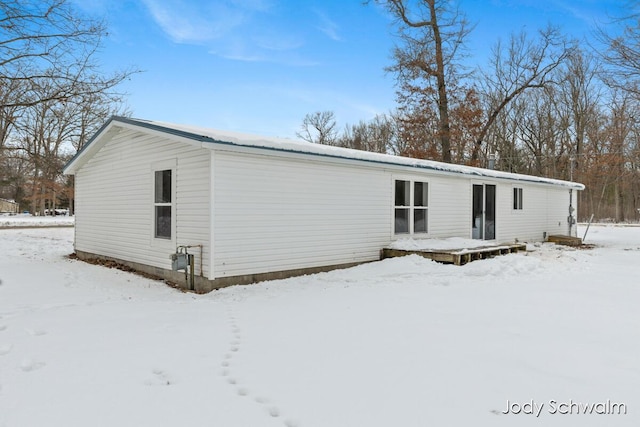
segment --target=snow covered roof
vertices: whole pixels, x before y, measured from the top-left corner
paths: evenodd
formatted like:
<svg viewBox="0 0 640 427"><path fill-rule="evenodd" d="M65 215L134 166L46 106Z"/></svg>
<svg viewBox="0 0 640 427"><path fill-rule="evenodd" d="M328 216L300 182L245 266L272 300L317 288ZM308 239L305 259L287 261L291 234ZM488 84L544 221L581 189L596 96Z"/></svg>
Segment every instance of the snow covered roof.
<svg viewBox="0 0 640 427"><path fill-rule="evenodd" d="M257 148L275 151L307 154L333 158L354 160L371 163L402 166L445 173L461 174L470 176L511 180L554 185L580 190L584 190L584 185L578 183L528 175L511 173L475 167L451 164L429 160L417 159L312 143L298 140L279 138L269 138L260 136L164 122L129 118L113 116L68 163L64 170L64 174L73 174L100 147L92 147L96 141L113 126L137 127L160 132L180 138L200 142L204 148L213 148L213 144L218 144Z"/></svg>

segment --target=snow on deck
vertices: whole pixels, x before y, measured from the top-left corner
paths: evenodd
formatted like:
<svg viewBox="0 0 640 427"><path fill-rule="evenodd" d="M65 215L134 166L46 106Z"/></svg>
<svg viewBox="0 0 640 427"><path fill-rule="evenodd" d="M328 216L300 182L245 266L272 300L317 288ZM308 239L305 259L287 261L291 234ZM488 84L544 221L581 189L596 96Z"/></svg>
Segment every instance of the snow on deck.
<svg viewBox="0 0 640 427"><path fill-rule="evenodd" d="M467 239L454 237L452 238L430 239L418 239L406 238L395 241L383 249L383 257L388 258L413 254L417 255L440 262L461 265L477 260L491 258L495 256L504 255L519 251L526 250L526 244L494 244L490 241L473 239Z"/></svg>
<svg viewBox="0 0 640 427"><path fill-rule="evenodd" d="M484 240L458 238L460 237L453 237L451 238L438 238L420 239L406 238L398 239L387 246L391 249L411 251L427 251L444 250L448 251L470 249L485 247L491 243Z"/></svg>

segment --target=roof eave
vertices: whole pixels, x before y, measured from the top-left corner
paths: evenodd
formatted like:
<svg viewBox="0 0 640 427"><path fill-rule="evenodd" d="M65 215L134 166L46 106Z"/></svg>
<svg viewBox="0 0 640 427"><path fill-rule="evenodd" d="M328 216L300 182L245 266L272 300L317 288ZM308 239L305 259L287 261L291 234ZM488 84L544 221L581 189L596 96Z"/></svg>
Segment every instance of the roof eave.
<svg viewBox="0 0 640 427"><path fill-rule="evenodd" d="M206 148L212 149L219 145L241 147L253 150L281 152L315 156L373 164L379 164L396 167L417 169L455 175L466 175L473 177L488 179L507 180L514 182L524 182L560 186L571 189L584 190L585 186L579 183L554 179L544 178L520 174L505 173L472 167L464 167L466 172L453 170L448 170L418 161L409 163L405 161L392 161L389 156L381 155L377 157L365 158L347 155L351 150L345 149L345 155L315 150L295 150L291 148L245 144L228 140L223 140L205 135L171 127L167 124L118 116L112 116L67 164L62 171L66 174L74 174L101 146L100 141L107 141L106 135L116 126L123 128L143 128L153 133L167 134L180 141Z"/></svg>
<svg viewBox="0 0 640 427"><path fill-rule="evenodd" d="M101 127L63 167L63 174L68 175L74 175L81 166L88 160L96 145L96 141L100 140L102 136L108 133L117 117L113 116Z"/></svg>

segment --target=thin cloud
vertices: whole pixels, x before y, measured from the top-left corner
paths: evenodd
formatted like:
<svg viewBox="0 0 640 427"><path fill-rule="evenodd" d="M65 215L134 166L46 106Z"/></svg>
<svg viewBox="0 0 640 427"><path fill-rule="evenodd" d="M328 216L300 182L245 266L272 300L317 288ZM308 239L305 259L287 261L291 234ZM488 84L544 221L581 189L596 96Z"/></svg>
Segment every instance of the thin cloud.
<svg viewBox="0 0 640 427"><path fill-rule="evenodd" d="M255 43L258 47L272 51L287 51L296 49L300 47L304 44L302 40L297 37L270 32L264 34L258 35L254 37Z"/></svg>
<svg viewBox="0 0 640 427"><path fill-rule="evenodd" d="M273 2L269 0L231 0L231 3L240 8L246 10L259 11L264 12L270 10L273 6Z"/></svg>
<svg viewBox="0 0 640 427"><path fill-rule="evenodd" d="M295 54L273 52L269 54L249 51L241 48L230 48L223 52L211 51L209 52L226 59L245 62L259 62L274 63L297 67L313 67L319 65L318 61L313 61L302 58Z"/></svg>
<svg viewBox="0 0 640 427"><path fill-rule="evenodd" d="M228 6L224 4L198 5L176 1L142 0L156 23L172 40L178 43L201 43L219 39L244 23L247 18L244 10Z"/></svg>
<svg viewBox="0 0 640 427"><path fill-rule="evenodd" d="M314 11L321 23L316 27L327 36L331 39L335 41L341 41L342 39L338 33L339 27L337 23L329 18L329 16L325 12L318 10Z"/></svg>
<svg viewBox="0 0 640 427"><path fill-rule="evenodd" d="M591 26L595 26L598 21L602 18L601 13L594 10L589 10L588 5L583 5L580 7L563 1L558 3L558 7L563 10L569 13L577 19L582 21Z"/></svg>
<svg viewBox="0 0 640 427"><path fill-rule="evenodd" d="M271 0L231 0L200 5L179 0L142 0L156 23L169 38L177 43L188 43L208 46L210 53L226 59L247 62L271 62L294 66L311 66L317 63L299 57L297 50L304 46L304 39L297 34L295 29L284 28L274 20L273 6Z"/></svg>

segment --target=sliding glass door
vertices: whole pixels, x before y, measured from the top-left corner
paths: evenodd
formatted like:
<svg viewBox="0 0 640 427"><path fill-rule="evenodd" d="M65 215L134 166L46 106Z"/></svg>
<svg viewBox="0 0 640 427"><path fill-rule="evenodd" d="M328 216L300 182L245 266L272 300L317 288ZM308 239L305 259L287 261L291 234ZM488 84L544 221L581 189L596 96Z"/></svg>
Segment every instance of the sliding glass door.
<svg viewBox="0 0 640 427"><path fill-rule="evenodd" d="M495 233L496 213L495 209L496 189L496 185L484 184L473 184L473 191L472 220L472 238L477 239L491 240L495 239Z"/></svg>

